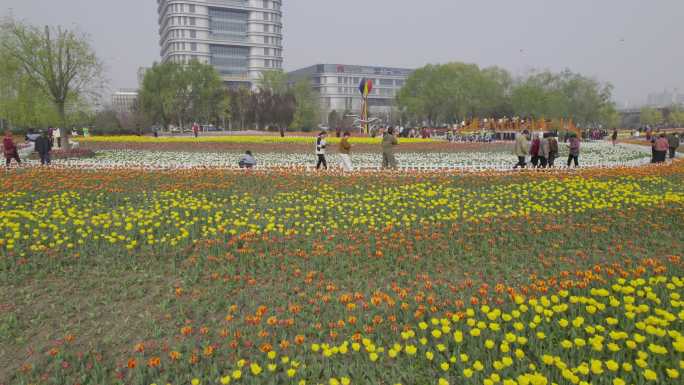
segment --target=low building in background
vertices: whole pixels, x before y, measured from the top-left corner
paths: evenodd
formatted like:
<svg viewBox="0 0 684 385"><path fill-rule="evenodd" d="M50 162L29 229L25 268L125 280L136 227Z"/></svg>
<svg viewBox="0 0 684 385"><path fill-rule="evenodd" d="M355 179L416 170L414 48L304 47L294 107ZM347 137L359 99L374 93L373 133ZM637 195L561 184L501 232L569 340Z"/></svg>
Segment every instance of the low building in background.
<svg viewBox="0 0 684 385"><path fill-rule="evenodd" d="M135 106L137 102L138 95L138 91L134 89L122 89L113 93L111 103L112 107L117 113L122 114L132 114L135 110Z"/></svg>
<svg viewBox="0 0 684 385"><path fill-rule="evenodd" d="M653 93L648 95L647 105L651 107L660 107L658 108L669 107L675 105L684 105L684 93L680 93L678 89L674 89L673 91L666 90L660 93Z"/></svg>
<svg viewBox="0 0 684 385"><path fill-rule="evenodd" d="M287 75L292 83L302 80L310 81L314 90L320 95L321 117L324 124L328 124L328 115L335 110L339 117L346 113L359 115L361 111L362 99L359 89L359 84L363 78L373 80L373 89L369 96L369 114L373 117L378 117L387 122L397 122L399 118L399 112L396 106L395 99L398 92L404 85L408 77L413 71L412 69L385 67L335 64L318 64L291 72Z"/></svg>

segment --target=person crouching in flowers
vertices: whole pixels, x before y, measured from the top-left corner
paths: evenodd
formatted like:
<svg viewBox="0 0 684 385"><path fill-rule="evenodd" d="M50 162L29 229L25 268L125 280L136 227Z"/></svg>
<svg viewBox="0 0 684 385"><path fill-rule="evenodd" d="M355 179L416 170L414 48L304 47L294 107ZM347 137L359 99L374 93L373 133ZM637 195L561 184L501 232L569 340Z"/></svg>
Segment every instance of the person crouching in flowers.
<svg viewBox="0 0 684 385"><path fill-rule="evenodd" d="M238 163L239 167L241 168L245 168L250 169L256 166L257 162L251 151L248 150L241 158Z"/></svg>
<svg viewBox="0 0 684 385"><path fill-rule="evenodd" d="M318 160L316 168L318 171L322 165L326 171L327 170L326 151L327 144L326 140L327 134L326 132L322 132L317 136L316 145L316 153Z"/></svg>
<svg viewBox="0 0 684 385"><path fill-rule="evenodd" d="M344 171L348 172L352 171L351 150L352 146L349 142L350 132L345 132L342 137L340 144L339 151L339 155L341 160L341 164Z"/></svg>

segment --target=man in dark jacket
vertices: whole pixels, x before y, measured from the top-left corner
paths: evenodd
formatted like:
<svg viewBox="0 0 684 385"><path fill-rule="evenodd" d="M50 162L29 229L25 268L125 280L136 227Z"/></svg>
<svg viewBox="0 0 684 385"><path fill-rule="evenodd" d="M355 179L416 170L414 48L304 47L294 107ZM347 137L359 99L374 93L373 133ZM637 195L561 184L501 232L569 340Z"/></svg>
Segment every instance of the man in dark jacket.
<svg viewBox="0 0 684 385"><path fill-rule="evenodd" d="M49 138L47 133L43 132L41 136L35 141L35 150L40 156L42 166L43 165L49 165L51 161L50 156L51 148L52 150L52 145Z"/></svg>

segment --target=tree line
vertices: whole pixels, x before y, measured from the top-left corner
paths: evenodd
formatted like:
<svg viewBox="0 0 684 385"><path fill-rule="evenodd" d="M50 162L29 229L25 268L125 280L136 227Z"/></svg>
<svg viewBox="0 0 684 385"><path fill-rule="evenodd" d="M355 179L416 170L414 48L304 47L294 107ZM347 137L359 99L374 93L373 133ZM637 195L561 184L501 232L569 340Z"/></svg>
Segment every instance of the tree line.
<svg viewBox="0 0 684 385"><path fill-rule="evenodd" d="M181 64L170 62L156 64L146 72L139 97L141 111L153 120L166 128L170 126L186 127L193 122L208 123L227 129L245 129L249 128L282 130L291 129L300 130L313 129L318 123L318 101L308 81L289 84L286 74L281 70L266 71L261 74L254 89L247 85L236 88L225 88L218 72L210 65L194 60L187 64Z"/></svg>
<svg viewBox="0 0 684 385"><path fill-rule="evenodd" d="M438 65L428 65L417 70L409 76L405 85L397 95L397 104L405 118L413 121L432 125L457 123L475 118L498 118L518 116L537 119L544 118L554 119L558 118L573 119L578 125L589 126L601 124L605 127L617 127L621 121L612 99L612 86L567 70L557 73L548 71L534 72L516 79L507 71L498 67L481 68L475 64L455 63Z"/></svg>

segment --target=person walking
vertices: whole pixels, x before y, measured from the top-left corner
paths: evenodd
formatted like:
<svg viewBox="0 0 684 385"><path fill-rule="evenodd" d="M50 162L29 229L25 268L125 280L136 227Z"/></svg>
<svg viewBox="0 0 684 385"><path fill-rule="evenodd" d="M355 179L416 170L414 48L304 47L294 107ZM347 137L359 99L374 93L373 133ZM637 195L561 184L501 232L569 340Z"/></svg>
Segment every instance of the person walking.
<svg viewBox="0 0 684 385"><path fill-rule="evenodd" d="M669 143L666 134L662 132L656 140L653 147L654 151L654 163L662 163L666 161L667 153L669 149Z"/></svg>
<svg viewBox="0 0 684 385"><path fill-rule="evenodd" d="M344 132L340 144L339 150L339 154L341 161L341 166L345 172L352 172L351 149L352 147L349 141L350 136L350 132Z"/></svg>
<svg viewBox="0 0 684 385"><path fill-rule="evenodd" d="M57 142L57 148L61 149L62 145L61 130L60 128L55 128L53 132L53 135Z"/></svg>
<svg viewBox="0 0 684 385"><path fill-rule="evenodd" d="M398 165L394 152L394 146L398 145L397 139L394 135L394 130L391 126L384 134L382 139L383 161L382 167L387 168L396 169Z"/></svg>
<svg viewBox="0 0 684 385"><path fill-rule="evenodd" d="M36 140L35 145L35 151L38 152L41 161L41 165L50 165L51 161L50 153L52 148L52 146L47 135L44 131Z"/></svg>
<svg viewBox="0 0 684 385"><path fill-rule="evenodd" d="M195 138L198 138L199 132L200 127L199 126L197 122L194 122L192 126L192 131L194 135Z"/></svg>
<svg viewBox="0 0 684 385"><path fill-rule="evenodd" d="M530 147L530 153L532 166L537 169L539 162L539 155L540 147L541 143L539 138L536 134L532 141L532 143Z"/></svg>
<svg viewBox="0 0 684 385"><path fill-rule="evenodd" d="M550 152L550 148L548 138L548 134L545 132L540 140L539 159L539 168L547 168L548 162Z"/></svg>
<svg viewBox="0 0 684 385"><path fill-rule="evenodd" d="M16 162L21 166L21 160L18 154L18 150L13 140L12 134L10 130L6 130L3 142L3 150L6 161L6 167L9 168L11 164L12 159L16 160Z"/></svg>
<svg viewBox="0 0 684 385"><path fill-rule="evenodd" d="M518 134L517 133L515 140L514 155L516 155L518 159L518 163L513 168L516 169L519 167L524 168L526 167L526 157L529 151L529 144L528 139L529 131L525 130Z"/></svg>
<svg viewBox="0 0 684 385"><path fill-rule="evenodd" d="M49 141L51 146L54 147L54 128L50 126L48 129L47 133Z"/></svg>
<svg viewBox="0 0 684 385"><path fill-rule="evenodd" d="M570 167L572 162L574 161L574 166L579 168L579 162L578 160L580 152L580 140L576 134L571 134L571 135L568 141L569 143L569 155L567 163L567 167Z"/></svg>
<svg viewBox="0 0 684 385"><path fill-rule="evenodd" d="M669 158L671 159L675 158L677 150L680 145L680 141L679 136L675 133L674 132L669 135L668 139L669 147Z"/></svg>
<svg viewBox="0 0 684 385"><path fill-rule="evenodd" d="M327 143L325 139L327 136L327 132L322 132L317 136L316 145L316 153L318 160L316 168L318 171L322 165L326 171L328 169L327 164L326 156L326 151Z"/></svg>
<svg viewBox="0 0 684 385"><path fill-rule="evenodd" d="M559 151L558 142L555 134L550 134L548 139L549 143L549 151L548 166L549 168L553 168L555 164L555 160L558 156Z"/></svg>
<svg viewBox="0 0 684 385"><path fill-rule="evenodd" d="M612 136L612 140L613 146L615 146L617 145L618 137L618 130L616 129L614 129Z"/></svg>

